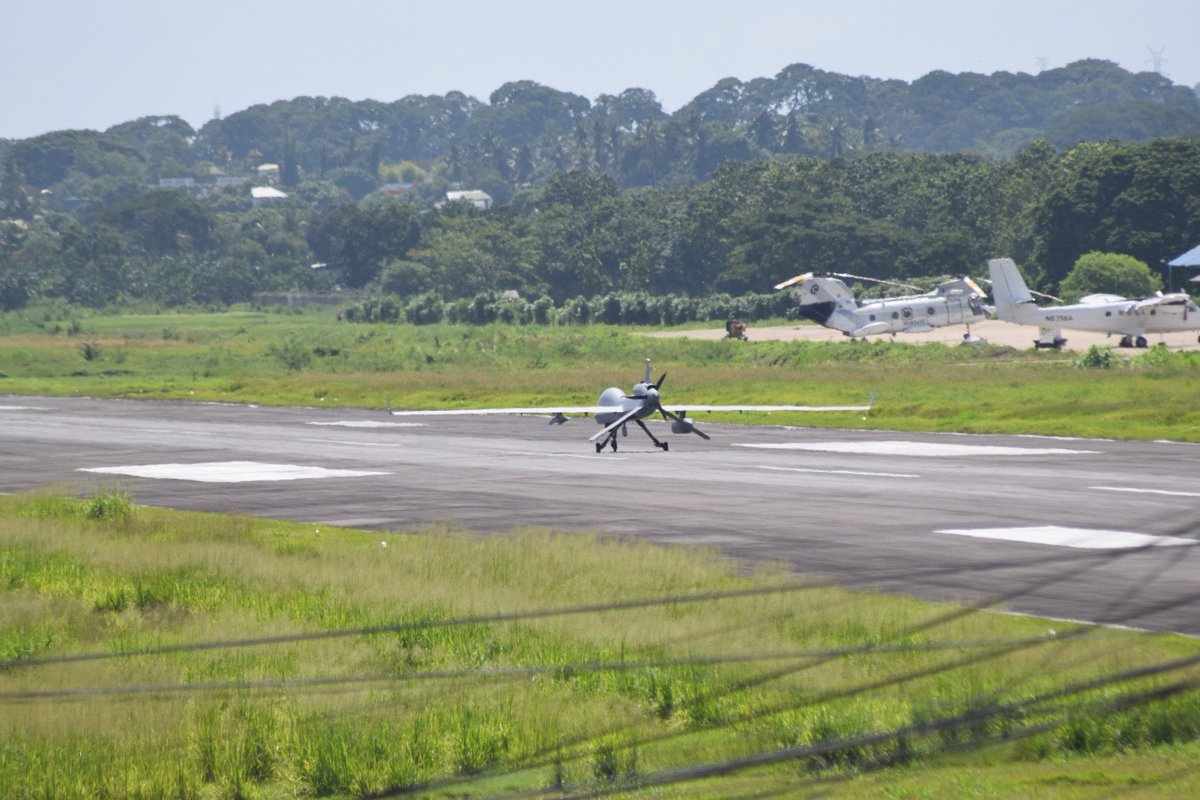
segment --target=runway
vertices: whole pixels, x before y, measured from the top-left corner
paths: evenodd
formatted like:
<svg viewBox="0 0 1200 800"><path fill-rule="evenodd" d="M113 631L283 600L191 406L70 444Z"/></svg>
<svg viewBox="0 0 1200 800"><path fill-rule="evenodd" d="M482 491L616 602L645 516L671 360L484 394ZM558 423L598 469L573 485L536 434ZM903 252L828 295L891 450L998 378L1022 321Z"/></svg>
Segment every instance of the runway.
<svg viewBox="0 0 1200 800"><path fill-rule="evenodd" d="M537 417L459 417L401 421L380 411L256 407L147 401L0 397L0 491L13 492L52 485L83 494L116 482L140 504L298 520L314 523L401 531L442 520L490 534L530 526L644 539L667 545L711 546L746 562L785 561L797 574L927 599L965 601L1023 613L1200 635L1200 452L1198 444L704 425L712 441L651 428L670 442L670 452L660 452L634 427L614 452L596 453L586 438L598 429L589 418L554 427Z"/></svg>

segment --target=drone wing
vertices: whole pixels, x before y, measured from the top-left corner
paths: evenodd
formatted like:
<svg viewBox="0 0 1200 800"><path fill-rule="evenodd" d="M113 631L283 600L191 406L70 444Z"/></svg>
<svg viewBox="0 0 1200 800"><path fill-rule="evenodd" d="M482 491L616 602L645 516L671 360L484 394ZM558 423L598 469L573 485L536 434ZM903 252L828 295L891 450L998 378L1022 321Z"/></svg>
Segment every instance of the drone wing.
<svg viewBox="0 0 1200 800"><path fill-rule="evenodd" d="M592 415L610 413L621 413L627 410L619 406L557 406L535 407L437 409L407 409L395 410L391 408L390 396L387 401L387 411L394 416L459 416L482 415L554 415L577 414Z"/></svg>
<svg viewBox="0 0 1200 800"><path fill-rule="evenodd" d="M853 412L870 411L873 407L875 396L874 391L866 405L830 405L826 406L808 405L712 405L667 403L663 405L680 412L768 412L785 411L808 412Z"/></svg>
<svg viewBox="0 0 1200 800"><path fill-rule="evenodd" d="M632 419L642 410L640 406L628 410L620 417L608 425L603 429L589 438L589 441L594 441L620 427Z"/></svg>
<svg viewBox="0 0 1200 800"><path fill-rule="evenodd" d="M808 412L859 411L867 411L873 408L871 404L857 405L816 406L810 405L703 405L667 403L672 410L689 412L693 411L712 412L770 412L785 411Z"/></svg>

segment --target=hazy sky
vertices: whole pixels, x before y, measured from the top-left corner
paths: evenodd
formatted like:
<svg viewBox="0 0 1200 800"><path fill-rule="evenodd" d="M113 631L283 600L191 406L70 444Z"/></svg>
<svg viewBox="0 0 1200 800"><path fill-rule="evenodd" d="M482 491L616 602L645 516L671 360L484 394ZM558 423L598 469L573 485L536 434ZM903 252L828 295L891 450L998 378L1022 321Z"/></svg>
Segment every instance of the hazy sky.
<svg viewBox="0 0 1200 800"><path fill-rule="evenodd" d="M635 86L652 90L669 113L723 78L771 77L791 63L806 63L827 71L911 81L933 70L1035 72L1085 58L1104 58L1132 71L1153 70L1151 49L1163 52L1163 73L1181 85L1200 84L1200 3L1195 0L881 0L591 0L515 0L428 2L281 0L13 0L1 12L5 33L0 51L0 138L23 138L68 127L101 129L146 115L177 114L198 128L219 110L224 116L258 103L309 95L392 101L410 94L442 94L456 89L484 101L504 82L527 79L593 99Z"/></svg>

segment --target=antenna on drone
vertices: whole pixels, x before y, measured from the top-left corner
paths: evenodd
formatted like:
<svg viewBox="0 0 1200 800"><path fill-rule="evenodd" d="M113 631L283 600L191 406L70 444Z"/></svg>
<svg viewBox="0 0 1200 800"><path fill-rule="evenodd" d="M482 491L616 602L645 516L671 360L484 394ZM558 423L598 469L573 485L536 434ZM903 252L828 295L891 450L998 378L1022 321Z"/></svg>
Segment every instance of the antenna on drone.
<svg viewBox="0 0 1200 800"><path fill-rule="evenodd" d="M1153 71L1161 75L1163 74L1162 69L1163 64L1168 61L1163 54L1165 51L1165 47L1156 50L1148 47L1151 57L1145 61L1153 65Z"/></svg>

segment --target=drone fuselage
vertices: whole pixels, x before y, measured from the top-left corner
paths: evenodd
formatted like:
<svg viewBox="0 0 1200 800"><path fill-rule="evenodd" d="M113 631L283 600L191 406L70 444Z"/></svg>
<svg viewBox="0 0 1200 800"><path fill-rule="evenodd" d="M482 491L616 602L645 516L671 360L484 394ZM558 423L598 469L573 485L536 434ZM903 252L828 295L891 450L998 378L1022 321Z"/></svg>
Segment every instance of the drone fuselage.
<svg viewBox="0 0 1200 800"><path fill-rule="evenodd" d="M601 426L608 426L632 411L637 411L632 419L642 419L656 412L659 406L659 390L645 382L634 385L628 396L617 387L608 387L600 395L596 406L614 410L595 414L595 419Z"/></svg>

